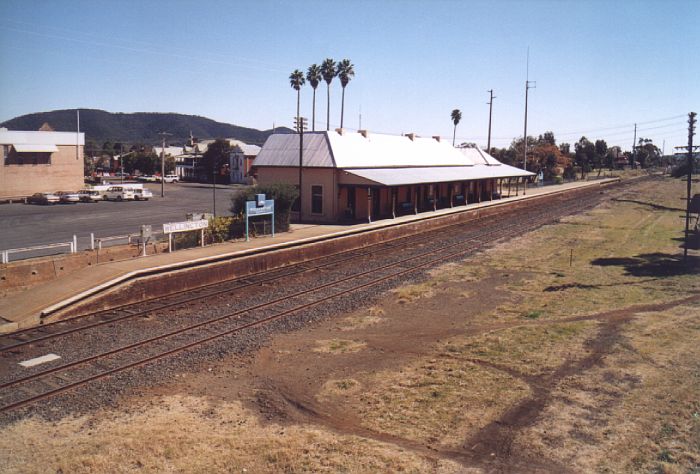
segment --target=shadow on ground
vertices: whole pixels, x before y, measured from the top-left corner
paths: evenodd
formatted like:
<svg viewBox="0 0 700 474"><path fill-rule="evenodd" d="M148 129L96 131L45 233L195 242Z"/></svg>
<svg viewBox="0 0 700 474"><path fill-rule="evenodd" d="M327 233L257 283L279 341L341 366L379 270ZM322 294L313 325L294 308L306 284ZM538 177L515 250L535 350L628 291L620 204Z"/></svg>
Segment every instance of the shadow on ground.
<svg viewBox="0 0 700 474"><path fill-rule="evenodd" d="M613 198L612 201L619 202L623 202L634 203L646 206L656 210L671 211L685 212L684 208L669 207L654 203L630 199L625 199Z"/></svg>
<svg viewBox="0 0 700 474"><path fill-rule="evenodd" d="M687 262L683 262L683 255L674 255L662 253L652 253L648 254L642 254L632 257L614 258L601 258L592 260L591 263L598 266L620 266L624 267L626 274L634 276L663 277L676 276L690 274L697 274L700 270L700 257L688 255Z"/></svg>

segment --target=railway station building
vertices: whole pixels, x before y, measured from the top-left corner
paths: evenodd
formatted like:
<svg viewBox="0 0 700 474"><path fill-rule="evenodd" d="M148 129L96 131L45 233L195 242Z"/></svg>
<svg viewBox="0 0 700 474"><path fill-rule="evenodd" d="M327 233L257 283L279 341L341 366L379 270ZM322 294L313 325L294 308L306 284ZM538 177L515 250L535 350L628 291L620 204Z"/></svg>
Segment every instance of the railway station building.
<svg viewBox="0 0 700 474"><path fill-rule="evenodd" d="M412 133L400 136L370 133L364 129L353 133L338 128L334 131L308 132L303 134L302 166L300 167L300 134L273 134L266 141L252 165L259 184L286 183L298 185L301 173L301 206L303 222L326 223L369 221L465 205L499 198L505 194L516 194L534 174L502 163L477 147L456 148L437 137L419 137Z"/></svg>
<svg viewBox="0 0 700 474"><path fill-rule="evenodd" d="M0 166L0 200L25 197L38 192L53 192L61 190L75 191L83 187L83 166L84 133L45 131L11 131L5 128L0 128L0 151L2 155L2 166Z"/></svg>

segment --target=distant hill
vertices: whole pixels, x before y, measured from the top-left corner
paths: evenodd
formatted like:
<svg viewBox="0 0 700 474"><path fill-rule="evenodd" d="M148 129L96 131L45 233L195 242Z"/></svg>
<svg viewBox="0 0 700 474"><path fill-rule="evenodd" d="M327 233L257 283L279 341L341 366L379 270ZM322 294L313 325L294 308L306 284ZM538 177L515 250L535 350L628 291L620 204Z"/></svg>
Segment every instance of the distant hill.
<svg viewBox="0 0 700 474"><path fill-rule="evenodd" d="M234 138L250 144L262 145L273 130L259 130L219 122L200 116L171 113L115 113L94 109L80 109L80 131L85 133L86 139L100 145L106 141L130 143L159 144L161 140L159 132L167 132L173 135L167 137L168 143L181 144L188 140L191 132L198 139ZM10 130L38 130L44 123L48 123L55 131L76 131L76 108L29 114L13 118L0 124ZM292 133L291 128L279 127L274 129L275 133Z"/></svg>

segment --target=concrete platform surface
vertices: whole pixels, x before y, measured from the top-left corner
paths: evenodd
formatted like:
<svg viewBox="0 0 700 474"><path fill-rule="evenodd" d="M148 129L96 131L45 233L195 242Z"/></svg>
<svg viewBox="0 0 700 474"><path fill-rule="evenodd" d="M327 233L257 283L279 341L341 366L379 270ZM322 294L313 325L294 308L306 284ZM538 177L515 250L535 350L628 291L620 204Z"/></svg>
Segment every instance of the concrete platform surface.
<svg viewBox="0 0 700 474"><path fill-rule="evenodd" d="M36 285L29 289L7 296L0 301L0 323L0 332L7 332L38 324L43 314L50 313L81 299L146 274L163 273L227 258L231 259L261 252L267 252L293 245L300 245L384 227L433 218L443 215L528 199L538 196L584 187L610 183L618 178L568 183L552 186L528 188L526 194L507 198L417 214L353 225L330 225L292 224L290 232L277 234L273 237L254 238L249 241L235 241L120 261L107 262L94 265L55 280Z"/></svg>

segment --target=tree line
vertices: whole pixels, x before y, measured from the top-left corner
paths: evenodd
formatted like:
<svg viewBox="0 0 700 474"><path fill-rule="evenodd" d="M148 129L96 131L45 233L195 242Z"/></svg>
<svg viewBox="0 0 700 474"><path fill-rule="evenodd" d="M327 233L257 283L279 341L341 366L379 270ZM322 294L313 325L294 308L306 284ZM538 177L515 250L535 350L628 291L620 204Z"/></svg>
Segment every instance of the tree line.
<svg viewBox="0 0 700 474"><path fill-rule="evenodd" d="M619 146L608 146L607 142L601 139L591 140L583 136L575 143L572 150L571 144L566 142L557 143L553 132L548 131L537 137L527 136L527 169L535 173L542 172L545 180L555 180L559 177L566 179L575 179L580 175L582 179L589 173L597 171L599 175L603 169L617 169L626 165L644 168L668 165L664 161L661 151L650 139L640 138L634 152L623 152ZM503 163L522 168L524 153L524 141L521 137L513 140L508 148L501 148L493 147L487 152Z"/></svg>

